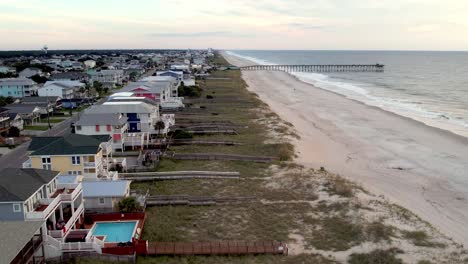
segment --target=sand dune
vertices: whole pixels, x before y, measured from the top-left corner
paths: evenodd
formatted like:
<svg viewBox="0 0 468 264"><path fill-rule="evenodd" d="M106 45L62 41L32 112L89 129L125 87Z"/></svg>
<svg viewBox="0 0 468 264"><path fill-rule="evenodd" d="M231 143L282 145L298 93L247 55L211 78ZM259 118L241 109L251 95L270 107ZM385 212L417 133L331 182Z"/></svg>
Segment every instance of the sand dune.
<svg viewBox="0 0 468 264"><path fill-rule="evenodd" d="M292 123L302 138L295 142L299 153L298 162L311 167L324 166L327 170L338 173L359 183L372 192L384 195L392 201L411 210L440 230L458 242L468 245L468 174L468 139L364 104L302 82L287 73L259 71L244 71L243 76L251 91L255 92L283 119ZM230 63L240 66L254 63L227 54L223 54Z"/></svg>

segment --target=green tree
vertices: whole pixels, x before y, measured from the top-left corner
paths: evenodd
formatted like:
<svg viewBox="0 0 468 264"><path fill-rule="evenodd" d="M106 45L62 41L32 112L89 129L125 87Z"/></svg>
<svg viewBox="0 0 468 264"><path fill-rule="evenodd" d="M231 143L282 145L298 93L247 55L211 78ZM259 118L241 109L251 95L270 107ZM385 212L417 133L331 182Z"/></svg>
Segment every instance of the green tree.
<svg viewBox="0 0 468 264"><path fill-rule="evenodd" d="M98 94L99 96L101 95L103 91L103 87L102 83L98 82L99 81L94 81L93 84L93 86L95 90Z"/></svg>
<svg viewBox="0 0 468 264"><path fill-rule="evenodd" d="M126 197L120 200L118 204L119 211L123 213L128 213L137 211L140 209L140 205L139 204L134 197L129 197L131 196L127 197Z"/></svg>
<svg viewBox="0 0 468 264"><path fill-rule="evenodd" d="M165 129L165 123L162 121L160 120L156 122L154 126L155 129L158 130L158 134L160 134L160 131L164 129Z"/></svg>
<svg viewBox="0 0 468 264"><path fill-rule="evenodd" d="M138 73L136 72L131 72L129 75L129 79L132 81L136 81L138 76Z"/></svg>

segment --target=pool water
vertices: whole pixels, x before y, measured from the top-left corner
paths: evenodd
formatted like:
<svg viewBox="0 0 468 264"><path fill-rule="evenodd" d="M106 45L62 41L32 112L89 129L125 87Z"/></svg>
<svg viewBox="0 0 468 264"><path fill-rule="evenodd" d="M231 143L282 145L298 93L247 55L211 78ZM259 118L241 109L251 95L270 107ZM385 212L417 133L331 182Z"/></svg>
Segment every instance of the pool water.
<svg viewBox="0 0 468 264"><path fill-rule="evenodd" d="M96 223L93 232L93 236L106 236L105 242L127 242L132 240L133 235L137 222L133 221L131 222L100 222Z"/></svg>

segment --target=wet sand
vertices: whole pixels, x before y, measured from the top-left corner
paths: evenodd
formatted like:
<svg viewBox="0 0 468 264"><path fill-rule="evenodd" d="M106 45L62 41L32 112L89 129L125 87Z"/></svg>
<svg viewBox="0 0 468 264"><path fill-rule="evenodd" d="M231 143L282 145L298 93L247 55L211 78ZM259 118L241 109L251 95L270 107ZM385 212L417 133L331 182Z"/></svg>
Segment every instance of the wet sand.
<svg viewBox="0 0 468 264"><path fill-rule="evenodd" d="M412 211L439 230L459 242L468 246L468 139L443 130L428 126L424 124L344 97L303 82L284 72L250 71L243 71L243 77L249 87L283 119L292 123L301 138L295 142L299 157L297 161L306 166L316 168L323 166L328 170L342 175L359 183L368 190L374 193L383 195L390 200ZM255 64L249 61L223 53L224 57L231 63L238 66Z"/></svg>

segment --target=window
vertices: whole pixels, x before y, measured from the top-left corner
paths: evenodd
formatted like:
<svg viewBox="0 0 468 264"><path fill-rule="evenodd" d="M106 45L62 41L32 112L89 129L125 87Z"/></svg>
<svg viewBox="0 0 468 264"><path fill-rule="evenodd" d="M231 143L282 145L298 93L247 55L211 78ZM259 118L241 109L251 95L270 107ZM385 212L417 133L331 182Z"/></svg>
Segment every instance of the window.
<svg viewBox="0 0 468 264"><path fill-rule="evenodd" d="M82 171L68 171L68 174L71 175L82 175Z"/></svg>
<svg viewBox="0 0 468 264"><path fill-rule="evenodd" d="M111 125L107 125L106 128L107 126L107 131L111 131Z"/></svg>
<svg viewBox="0 0 468 264"><path fill-rule="evenodd" d="M13 212L21 212L21 204L13 204Z"/></svg>
<svg viewBox="0 0 468 264"><path fill-rule="evenodd" d="M81 130L81 126L76 126L76 130L79 131Z"/></svg>
<svg viewBox="0 0 468 264"><path fill-rule="evenodd" d="M100 126L98 125L95 126L95 131L98 132L100 131Z"/></svg>
<svg viewBox="0 0 468 264"><path fill-rule="evenodd" d="M47 170L51 170L51 158L49 157L43 157L41 158L42 162L42 168Z"/></svg>
<svg viewBox="0 0 468 264"><path fill-rule="evenodd" d="M73 156L71 157L72 163L73 165L77 165L81 164L80 160L80 156Z"/></svg>
<svg viewBox="0 0 468 264"><path fill-rule="evenodd" d="M99 204L105 204L105 198L99 198Z"/></svg>

